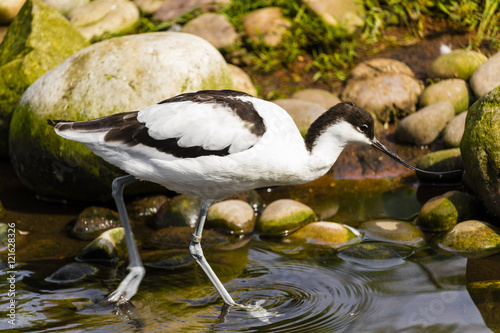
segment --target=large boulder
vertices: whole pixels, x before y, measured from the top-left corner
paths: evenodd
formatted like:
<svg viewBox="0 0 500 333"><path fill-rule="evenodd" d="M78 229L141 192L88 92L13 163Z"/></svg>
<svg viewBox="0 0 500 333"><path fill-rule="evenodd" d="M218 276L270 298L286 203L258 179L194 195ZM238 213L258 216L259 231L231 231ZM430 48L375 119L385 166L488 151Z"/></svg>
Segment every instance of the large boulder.
<svg viewBox="0 0 500 333"><path fill-rule="evenodd" d="M88 45L83 37L68 21L64 16L41 1L37 0L28 0L10 26L7 34L3 42L0 46L0 156L7 156L8 132L11 116L24 91L34 82L45 73L59 64L71 55Z"/></svg>
<svg viewBox="0 0 500 333"><path fill-rule="evenodd" d="M10 152L12 164L20 179L30 188L41 196L85 200L109 199L111 181L122 172L105 162L82 144L60 138L47 123L47 119L87 120L115 113L141 109L167 98L184 92L205 89L215 89L232 88L232 83L226 63L220 53L206 41L196 36L183 33L153 33L115 38L95 44L78 52L38 80L26 91L14 113L10 133Z"/></svg>
<svg viewBox="0 0 500 333"><path fill-rule="evenodd" d="M466 173L478 194L490 212L500 218L500 109L500 85L486 94L471 106L467 114L465 128L460 147Z"/></svg>

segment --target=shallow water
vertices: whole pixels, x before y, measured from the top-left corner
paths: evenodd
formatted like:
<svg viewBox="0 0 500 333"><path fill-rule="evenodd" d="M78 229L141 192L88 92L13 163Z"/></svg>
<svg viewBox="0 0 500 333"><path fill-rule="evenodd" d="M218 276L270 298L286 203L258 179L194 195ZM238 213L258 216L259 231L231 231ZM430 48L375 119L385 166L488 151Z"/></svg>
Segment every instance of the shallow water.
<svg viewBox="0 0 500 333"><path fill-rule="evenodd" d="M118 308L100 304L101 300L116 287L125 272L126 263L111 265L97 264L98 273L79 282L60 284L45 281L47 277L63 265L74 261L74 256L87 242L73 240L67 229L81 208L33 201L28 212L8 199L1 199L8 211L2 222L15 222L18 229L29 230L28 241L19 249L15 287L15 327L9 323L9 270L0 271L0 329L35 332L226 332L234 331L261 332L491 332L466 287L467 259L438 253L428 246L419 248L387 243L374 243L387 249L392 255L387 258L361 259L342 249L311 245L293 248L255 236L241 248L226 251L205 249L206 256L236 302L261 305L267 311L254 313L234 308L222 309L222 301L200 268L194 262L174 269L147 268L147 274L131 304ZM348 224L355 227L365 220L389 217L411 221L430 191L446 192L447 188L418 189L414 179L336 180L325 178L310 185L260 191L266 204L278 198L297 199L311 206L322 219ZM33 252L32 245L41 239L47 241L56 240L56 250L52 244L43 256Z"/></svg>

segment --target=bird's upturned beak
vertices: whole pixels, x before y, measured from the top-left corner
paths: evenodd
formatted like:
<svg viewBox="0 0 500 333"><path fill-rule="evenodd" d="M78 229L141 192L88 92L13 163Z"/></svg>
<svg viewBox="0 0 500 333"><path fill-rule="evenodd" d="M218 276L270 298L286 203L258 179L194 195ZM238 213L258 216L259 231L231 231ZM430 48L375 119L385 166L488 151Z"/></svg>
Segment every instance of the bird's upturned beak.
<svg viewBox="0 0 500 333"><path fill-rule="evenodd" d="M374 138L372 141L372 146L390 157L394 160L406 167L417 172L417 174L420 173L427 175L431 175L435 176L438 180L445 176L459 176L462 174L462 170L456 170L440 172L429 171L420 169L408 163L396 154L388 149L384 145Z"/></svg>

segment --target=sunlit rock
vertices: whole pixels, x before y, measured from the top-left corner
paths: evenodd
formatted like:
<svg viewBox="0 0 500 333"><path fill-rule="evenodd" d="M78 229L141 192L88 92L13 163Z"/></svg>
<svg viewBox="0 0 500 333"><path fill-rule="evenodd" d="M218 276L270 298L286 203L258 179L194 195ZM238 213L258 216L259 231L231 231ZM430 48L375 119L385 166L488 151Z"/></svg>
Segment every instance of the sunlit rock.
<svg viewBox="0 0 500 333"><path fill-rule="evenodd" d="M256 218L253 208L247 203L241 200L226 200L224 201L218 202L211 205L208 211L206 225L209 228L220 229L221 231L233 234L247 234L253 231Z"/></svg>
<svg viewBox="0 0 500 333"><path fill-rule="evenodd" d="M127 252L124 235L124 229L120 227L118 228L114 228L106 231L99 236L84 248L77 257L78 260L83 261L93 261L97 262L104 261L104 262L113 261L126 258Z"/></svg>
<svg viewBox="0 0 500 333"><path fill-rule="evenodd" d="M335 248L361 240L360 233L354 229L335 222L326 222L315 222L308 224L292 234L282 239L284 243L300 244L305 243L330 246Z"/></svg>
<svg viewBox="0 0 500 333"><path fill-rule="evenodd" d="M439 56L433 61L429 69L428 74L429 78L441 78L445 79L452 78L459 78L464 80L468 80L477 68L483 64L488 59L483 54L472 50L461 50L459 49Z"/></svg>
<svg viewBox="0 0 500 333"><path fill-rule="evenodd" d="M472 105L468 112L463 136L461 142L460 147L465 169L468 177L474 185L474 189L482 200L489 211L500 218L500 109L500 85L485 95Z"/></svg>
<svg viewBox="0 0 500 333"><path fill-rule="evenodd" d="M4 0L0 2L0 24L4 25L10 23L18 14L21 8L27 0Z"/></svg>
<svg viewBox="0 0 500 333"><path fill-rule="evenodd" d="M356 30L358 28L364 25L364 21L365 13L363 4L358 1L328 0L305 0L304 3L312 10L326 23L332 26L344 29L348 34L353 34Z"/></svg>
<svg viewBox="0 0 500 333"><path fill-rule="evenodd" d="M65 16L74 9L81 6L88 4L91 0L43 0L46 4L55 9Z"/></svg>
<svg viewBox="0 0 500 333"><path fill-rule="evenodd" d="M283 36L291 25L289 21L283 17L281 9L277 7L268 7L252 11L243 18L243 26L246 34L251 41L258 43L263 43L269 46L276 46L280 44Z"/></svg>
<svg viewBox="0 0 500 333"><path fill-rule="evenodd" d="M500 252L500 229L488 223L475 220L470 220L459 223L447 232L441 239L439 243L440 247L457 255L469 258L481 258Z"/></svg>
<svg viewBox="0 0 500 333"><path fill-rule="evenodd" d="M440 232L445 231L453 227L459 222L474 218L478 214L480 209L475 197L458 191L449 191L449 192L431 199L424 204L416 220L416 223L419 228L425 231L432 232Z"/></svg>
<svg viewBox="0 0 500 333"><path fill-rule="evenodd" d="M65 59L88 44L81 34L58 12L39 0L28 0L14 21L10 24L8 33L0 46L0 91L0 156L7 156L9 126L12 114L24 91L41 76L59 64Z"/></svg>
<svg viewBox="0 0 500 333"><path fill-rule="evenodd" d="M305 136L312 122L313 122L322 114L326 111L323 107L318 104L314 102L304 100L296 99L281 99L273 101L273 102L281 107L286 110L289 115L291 116L298 128L301 134Z"/></svg>
<svg viewBox="0 0 500 333"><path fill-rule="evenodd" d="M442 172L447 171L462 170L464 168L460 150L459 148L452 148L450 149L439 150L425 155L417 162L416 166L421 169L431 171ZM443 175L439 180L443 182L460 182L462 177L462 173L458 172L448 175ZM417 172L417 176L421 181L436 182L436 176L423 173Z"/></svg>
<svg viewBox="0 0 500 333"><path fill-rule="evenodd" d="M280 199L269 204L262 213L257 223L257 231L261 234L275 236L284 236L314 221L316 218L314 211L309 207L299 202L288 199Z"/></svg>
<svg viewBox="0 0 500 333"><path fill-rule="evenodd" d="M237 91L241 91L249 94L253 96L257 96L257 92L252 80L248 74L241 68L231 64L228 64L228 68L233 82L233 89Z"/></svg>
<svg viewBox="0 0 500 333"><path fill-rule="evenodd" d="M397 220L377 220L373 221L368 221L363 223L360 228L364 233L367 238L374 240L389 242L393 243L410 245L415 246L420 246L425 243L423 232L411 223Z"/></svg>
<svg viewBox="0 0 500 333"><path fill-rule="evenodd" d="M56 271L46 278L46 281L54 283L71 283L83 280L86 277L95 274L98 270L95 266L85 263L70 263L60 268Z"/></svg>
<svg viewBox="0 0 500 333"><path fill-rule="evenodd" d="M77 7L67 14L70 21L86 39L90 40L97 37L102 37L106 34L114 34L127 32L133 28L140 18L139 10L132 2L125 0L95 0L85 5Z"/></svg>
<svg viewBox="0 0 500 333"><path fill-rule="evenodd" d="M470 78L469 82L472 89L477 98L481 97L496 87L500 85L500 52L494 55L485 62L474 72Z"/></svg>
<svg viewBox="0 0 500 333"><path fill-rule="evenodd" d="M469 90L467 82L461 79L446 79L448 80L443 80L426 87L422 93L419 103L420 107L424 107L442 101L449 101L454 107L456 115L468 109L470 97Z"/></svg>
<svg viewBox="0 0 500 333"><path fill-rule="evenodd" d="M406 117L399 122L396 129L395 137L398 142L415 144L416 145L426 145L432 143L439 135L445 127L448 122L454 117L455 113L453 105L448 101L442 101L429 105Z"/></svg>
<svg viewBox="0 0 500 333"><path fill-rule="evenodd" d="M229 21L223 15L219 15L215 13L205 13L186 23L180 31L193 34L205 39L217 48L222 48L232 46L236 41L238 36L235 29Z"/></svg>
<svg viewBox="0 0 500 333"><path fill-rule="evenodd" d="M442 138L444 143L449 147L459 147L464 132L467 113L467 110L454 117L446 126L442 134Z"/></svg>
<svg viewBox="0 0 500 333"><path fill-rule="evenodd" d="M334 94L326 90L320 89L305 89L297 92L292 95L292 99L296 99L303 100L315 103L320 105L325 111L342 101Z"/></svg>
<svg viewBox="0 0 500 333"><path fill-rule="evenodd" d="M92 206L85 209L79 214L75 223L72 229L72 233L78 238L84 240L88 240L93 239L106 230L118 227L121 225L118 213L108 208Z"/></svg>

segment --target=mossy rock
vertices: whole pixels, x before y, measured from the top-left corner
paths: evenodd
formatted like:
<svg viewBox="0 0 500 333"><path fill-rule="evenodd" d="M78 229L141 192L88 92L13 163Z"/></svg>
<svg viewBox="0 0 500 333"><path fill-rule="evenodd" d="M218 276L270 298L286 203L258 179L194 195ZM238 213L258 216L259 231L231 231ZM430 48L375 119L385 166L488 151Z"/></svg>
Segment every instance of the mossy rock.
<svg viewBox="0 0 500 333"><path fill-rule="evenodd" d="M8 138L8 132L12 114L22 95L27 88L41 76L58 65L68 57L88 45L84 38L68 21L65 17L58 12L39 0L28 0L10 25L6 37L0 45L0 156L7 156Z"/></svg>
<svg viewBox="0 0 500 333"><path fill-rule="evenodd" d="M75 224L72 229L72 233L78 238L84 240L88 240L93 239L106 230L107 230L121 226L120 218L117 212L107 208L92 206L83 210L78 216Z"/></svg>
<svg viewBox="0 0 500 333"><path fill-rule="evenodd" d="M131 220L138 221L146 223L151 223L154 219L163 205L167 204L169 200L167 196L161 194L159 195L148 196L134 201L127 205L127 211Z"/></svg>
<svg viewBox="0 0 500 333"><path fill-rule="evenodd" d="M450 191L442 195L433 198L426 202L422 208L416 220L416 223L418 227L425 231L432 232L440 232L445 231L453 227L459 222L476 217L480 210L479 205L475 197L458 191Z"/></svg>
<svg viewBox="0 0 500 333"><path fill-rule="evenodd" d="M195 198L185 195L178 195L173 198L167 203L163 205L159 208L158 212L152 221L152 226L159 229L172 226L178 226L182 227L187 226L192 228L196 225L201 205L201 199Z"/></svg>
<svg viewBox="0 0 500 333"><path fill-rule="evenodd" d="M305 243L330 246L336 248L344 245L353 243L361 240L360 232L350 227L338 223L321 221L323 222L315 222L308 224L292 234L284 238L282 242L296 244Z"/></svg>
<svg viewBox="0 0 500 333"><path fill-rule="evenodd" d="M374 240L416 246L420 246L425 243L423 232L411 223L403 221L391 220L377 220L373 221L366 221L359 227L364 231L365 237Z"/></svg>
<svg viewBox="0 0 500 333"><path fill-rule="evenodd" d="M480 53L472 50L455 50L446 54L442 54L433 61L429 69L429 77L434 78L459 78L464 80L468 80L475 70L487 60L487 57Z"/></svg>
<svg viewBox="0 0 500 333"><path fill-rule="evenodd" d="M442 101L449 101L454 107L456 115L468 109L470 98L469 88L465 80L459 79L447 79L449 80L444 80L431 85L425 88L420 98L419 103L420 107L424 107Z"/></svg>
<svg viewBox="0 0 500 333"><path fill-rule="evenodd" d="M142 109L177 94L193 90L233 88L226 61L215 48L201 38L189 34L167 32L135 35L114 38L95 44L78 52L40 78L27 89L14 112L11 124L9 145L12 165L21 181L37 194L44 197L80 200L110 200L112 180L123 173L93 153L81 143L67 140L57 135L52 127L47 125L47 119L87 120L115 113ZM138 57L137 50L147 50Z"/></svg>
<svg viewBox="0 0 500 333"><path fill-rule="evenodd" d="M445 174L440 177L440 182L459 182L462 177L462 172L459 171L464 169L461 153L459 148L452 148L433 152L432 152L423 156L416 164L417 168L429 171L439 172L458 171L447 175ZM428 181L431 182L436 182L436 175L428 175L417 171L417 175L420 180L424 182Z"/></svg>
<svg viewBox="0 0 500 333"><path fill-rule="evenodd" d="M123 227L109 229L103 233L85 247L77 257L78 260L83 261L108 262L113 262L119 259L125 259L127 256L127 250L124 236L125 234Z"/></svg>
<svg viewBox="0 0 500 333"><path fill-rule="evenodd" d="M209 228L219 229L220 230L227 233L241 235L251 233L253 230L256 218L253 208L247 203L241 200L227 200L215 203L209 208L207 216L206 225Z"/></svg>
<svg viewBox="0 0 500 333"><path fill-rule="evenodd" d="M46 281L56 283L72 283L83 280L86 277L94 274L98 272L98 269L94 266L87 263L70 263L60 268L46 279Z"/></svg>
<svg viewBox="0 0 500 333"><path fill-rule="evenodd" d="M288 199L282 199L273 202L267 206L257 222L256 230L261 234L269 236L285 236L314 221L316 218L314 211L308 206L296 201Z"/></svg>
<svg viewBox="0 0 500 333"><path fill-rule="evenodd" d="M470 220L459 223L455 226L445 234L444 234L439 243L440 247L455 254L468 258L483 258L491 255L500 252L500 229L492 225L485 222L474 220Z"/></svg>

